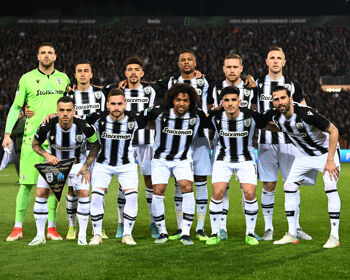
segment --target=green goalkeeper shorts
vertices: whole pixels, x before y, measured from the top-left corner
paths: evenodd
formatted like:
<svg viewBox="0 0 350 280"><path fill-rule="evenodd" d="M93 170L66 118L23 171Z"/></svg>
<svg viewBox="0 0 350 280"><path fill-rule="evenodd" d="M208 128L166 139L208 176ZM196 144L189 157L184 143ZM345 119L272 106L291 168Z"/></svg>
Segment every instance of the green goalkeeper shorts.
<svg viewBox="0 0 350 280"><path fill-rule="evenodd" d="M22 147L21 145L20 164L20 174L19 183L22 184L36 184L38 179L39 172L38 171L34 166L35 164L44 162L45 158L37 154L32 148L31 142L30 144L28 144L23 142ZM48 147L43 145L44 151Z"/></svg>

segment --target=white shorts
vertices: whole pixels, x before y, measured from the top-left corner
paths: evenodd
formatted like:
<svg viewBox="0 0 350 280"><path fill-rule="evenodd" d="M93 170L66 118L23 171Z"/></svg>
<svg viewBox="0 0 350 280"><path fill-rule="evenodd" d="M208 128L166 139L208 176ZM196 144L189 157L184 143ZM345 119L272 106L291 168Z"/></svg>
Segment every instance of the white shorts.
<svg viewBox="0 0 350 280"><path fill-rule="evenodd" d="M91 181L92 189L97 188L104 188L108 189L108 187L111 181L113 176L116 175L122 190L128 189L132 189L137 190L138 188L138 171L136 162L131 163L119 166L112 166L103 164L96 162L93 169L91 178L92 177Z"/></svg>
<svg viewBox="0 0 350 280"><path fill-rule="evenodd" d="M145 144L147 145L140 145L133 147L134 151L134 155L135 159L137 159L140 169L140 173L143 175L151 175L151 163L153 152L153 146L149 144Z"/></svg>
<svg viewBox="0 0 350 280"><path fill-rule="evenodd" d="M193 171L192 162L187 160L175 161L169 161L157 159L152 159L152 185L159 184L168 184L169 179L172 173L177 181L182 180L188 180L193 182Z"/></svg>
<svg viewBox="0 0 350 280"><path fill-rule="evenodd" d="M81 182L82 175L81 174L78 178L77 175L79 171L83 165L83 163L79 163L73 165L71 170L68 176L67 184L68 186L72 186L75 191L80 190L90 190L90 183L86 184L85 181ZM49 185L47 183L40 173L38 179L37 184L37 188L43 188L50 189Z"/></svg>
<svg viewBox="0 0 350 280"><path fill-rule="evenodd" d="M304 180L315 183L317 178L318 172L322 172L327 160L328 153L324 154L320 156L312 156L306 155L298 151L297 155L293 164L291 168L290 173L287 178L285 183L291 183L298 182ZM334 161L340 172L340 163L337 151L335 154ZM301 184L305 186L305 181Z"/></svg>
<svg viewBox="0 0 350 280"><path fill-rule="evenodd" d="M257 171L255 161L234 162L219 161L215 161L213 165L212 178L212 183L223 182L228 183L230 180L234 172L236 177L240 183L247 183L257 185Z"/></svg>
<svg viewBox="0 0 350 280"><path fill-rule="evenodd" d="M263 182L276 182L278 178L279 170L280 169L283 180L285 181L288 176L289 172L294 160L297 149L291 144L258 144L258 168L259 180Z"/></svg>
<svg viewBox="0 0 350 280"><path fill-rule="evenodd" d="M191 146L192 152L193 163L194 171L194 175L201 176L208 176L210 175L212 171L212 167L211 154L210 145L208 139L205 137L195 137Z"/></svg>

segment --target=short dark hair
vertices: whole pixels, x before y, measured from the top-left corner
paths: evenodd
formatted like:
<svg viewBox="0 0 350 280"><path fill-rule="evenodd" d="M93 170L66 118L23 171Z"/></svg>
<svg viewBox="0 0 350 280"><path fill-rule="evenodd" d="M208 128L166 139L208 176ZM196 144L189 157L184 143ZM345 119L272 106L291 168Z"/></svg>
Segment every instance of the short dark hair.
<svg viewBox="0 0 350 280"><path fill-rule="evenodd" d="M74 102L72 98L68 96L62 96L64 97L60 97L57 102L57 106L60 102L65 103L72 103L74 108Z"/></svg>
<svg viewBox="0 0 350 280"><path fill-rule="evenodd" d="M227 94L234 94L238 95L238 98L240 94L240 90L237 87L233 86L228 86L224 88L221 92L221 96L222 98Z"/></svg>
<svg viewBox="0 0 350 280"><path fill-rule="evenodd" d="M289 98L291 95L291 93L289 89L284 86L278 85L279 86L275 86L272 91L272 96L274 92L281 91L285 91Z"/></svg>
<svg viewBox="0 0 350 280"><path fill-rule="evenodd" d="M75 66L75 72L76 70L77 65L82 64L86 64L90 65L91 71L92 69L92 65L90 61L85 59L78 59L80 60L76 61Z"/></svg>
<svg viewBox="0 0 350 280"><path fill-rule="evenodd" d="M196 56L194 52L188 49L184 49L179 52L179 56L177 57L181 58L179 57L184 53L189 53L193 55L195 59L196 60L197 60Z"/></svg>
<svg viewBox="0 0 350 280"><path fill-rule="evenodd" d="M110 90L108 94L108 100L109 100L111 96L117 96L119 95L124 97L125 99L125 94L123 90L119 88L114 88Z"/></svg>
<svg viewBox="0 0 350 280"><path fill-rule="evenodd" d="M169 109L173 107L173 103L174 99L178 96L179 93L186 93L189 95L190 99L190 104L189 111L191 111L195 109L199 100L199 96L195 88L190 85L186 83L177 83L172 86L165 94L164 102L165 106Z"/></svg>
<svg viewBox="0 0 350 280"><path fill-rule="evenodd" d="M55 48L54 45L50 42L43 42L38 48L38 54L40 49L41 48L45 46L47 46L53 48L55 52Z"/></svg>
<svg viewBox="0 0 350 280"><path fill-rule="evenodd" d="M127 58L123 64L124 70L126 70L127 66L131 64L135 64L139 65L143 68L144 67L144 63L142 59L140 57L134 56L135 57L131 57Z"/></svg>
<svg viewBox="0 0 350 280"><path fill-rule="evenodd" d="M242 59L238 54L235 54L231 53L227 55L226 56L224 60L231 59L237 59L239 60L241 64L243 64Z"/></svg>

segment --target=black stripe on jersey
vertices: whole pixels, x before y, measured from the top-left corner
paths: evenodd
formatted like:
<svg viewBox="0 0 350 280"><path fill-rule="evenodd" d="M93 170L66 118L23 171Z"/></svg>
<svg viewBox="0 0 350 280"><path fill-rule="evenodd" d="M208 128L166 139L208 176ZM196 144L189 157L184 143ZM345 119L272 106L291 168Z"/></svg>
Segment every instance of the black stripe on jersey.
<svg viewBox="0 0 350 280"><path fill-rule="evenodd" d="M137 112L139 111L138 108L138 103L130 103L132 113L133 112ZM138 90L133 89L129 91L131 92L130 93L131 97L138 97Z"/></svg>
<svg viewBox="0 0 350 280"><path fill-rule="evenodd" d="M118 155L119 145L120 141L113 141L112 139L111 143L110 156L110 160L109 165L114 166L118 165L117 164ZM113 124L112 133L115 134L119 134L121 131L121 126L119 123L115 123Z"/></svg>
<svg viewBox="0 0 350 280"><path fill-rule="evenodd" d="M166 160L172 160L175 156L178 150L179 145L181 136L179 135L174 135L172 141L172 147L170 153L166 156ZM174 129L181 129L182 127L183 121L184 120L180 118L176 118L175 121L175 125Z"/></svg>
<svg viewBox="0 0 350 280"><path fill-rule="evenodd" d="M57 122L53 121L52 126L50 128L50 133L49 137L50 147L51 147L57 143L55 143L56 139L56 124ZM50 148L51 152L52 155L56 157L57 156L56 151L56 149L52 148ZM58 121L58 117L57 120Z"/></svg>
<svg viewBox="0 0 350 280"><path fill-rule="evenodd" d="M89 102L89 93L87 92L82 92L81 95L82 100L82 104L88 104ZM85 115L90 113L90 110L83 110L83 114Z"/></svg>
<svg viewBox="0 0 350 280"><path fill-rule="evenodd" d="M192 142L193 138L193 134L186 137L186 139L185 148L183 153L181 157L180 158L181 160L185 160L187 158L187 154ZM192 124L189 124L188 129L194 131L194 127L196 122ZM196 116L192 111L190 114L190 119L195 118L193 117L197 117ZM199 127L198 132L199 137L200 135L200 131L203 130Z"/></svg>
<svg viewBox="0 0 350 280"><path fill-rule="evenodd" d="M167 134L163 133L162 132L164 128L168 126L169 121L168 117L164 116L165 114L165 112L164 111L162 118L160 130L160 144L157 150L155 151L154 156L155 159L159 159L160 158L160 154L164 151L166 146Z"/></svg>
<svg viewBox="0 0 350 280"><path fill-rule="evenodd" d="M98 125L99 129L99 133L100 135L101 131L105 131L106 129L106 125L107 123L104 119L103 123L100 119ZM104 150L100 151L99 155L96 161L100 163L104 163L102 162L106 159L104 154ZM101 145L101 147L105 147L106 138L100 137Z"/></svg>
<svg viewBox="0 0 350 280"><path fill-rule="evenodd" d="M237 153L237 138L232 137L229 139L230 147L230 153L231 161L236 161L238 160ZM229 131L237 131L237 122L235 121L230 121L229 119L228 123ZM223 136L222 138L224 138Z"/></svg>
<svg viewBox="0 0 350 280"><path fill-rule="evenodd" d="M308 154L312 156L314 156L314 152L305 145L301 140L296 137L289 136L296 142L297 142L300 147ZM288 122L285 122L284 125L287 131L293 134L294 133L293 130Z"/></svg>

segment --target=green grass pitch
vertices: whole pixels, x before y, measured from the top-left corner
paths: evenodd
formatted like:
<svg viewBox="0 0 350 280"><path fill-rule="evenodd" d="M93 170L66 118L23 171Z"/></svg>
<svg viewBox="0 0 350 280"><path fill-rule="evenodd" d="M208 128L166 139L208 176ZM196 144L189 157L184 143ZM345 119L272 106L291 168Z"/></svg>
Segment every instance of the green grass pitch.
<svg viewBox="0 0 350 280"><path fill-rule="evenodd" d="M250 247L244 243L245 221L241 206L241 193L237 182L231 180L230 195L230 206L228 218L228 228L229 240L222 242L217 246L209 247L195 239L194 231L196 219L192 228L192 238L195 244L187 247L176 241L170 241L162 245L156 245L150 236L149 219L142 178L139 185L139 210L133 234L137 246L129 247L122 245L120 239L114 239L117 226L117 184L114 178L105 199L105 215L103 227L110 238L100 246L78 246L75 241L48 241L46 245L31 247L27 245L36 234L33 212L33 205L35 190L32 190L32 200L24 221L24 237L22 241L10 242L5 241L14 224L16 194L19 186L15 184L17 178L13 165L0 172L0 279L153 279L323 279L350 279L350 209L349 205L350 197L349 185L350 179L350 164L343 164L338 187L342 204L340 226L340 247L328 250L322 248L328 237L330 229L326 197L321 176L319 175L316 186L311 187L301 186L301 224L304 230L313 237L313 241L302 241L297 245L276 246L269 242L261 241L259 246ZM274 215L275 238L280 238L287 230L287 223L284 211L284 198L281 179L279 180L276 192ZM170 234L176 230L176 224L173 198L174 190L172 180L167 189L165 201L167 229ZM64 237L68 228L65 209L66 188L58 211L57 230ZM262 211L259 209L256 233L262 236L264 229ZM205 227L207 234L210 234L210 222L208 214ZM260 181L257 188L257 195L260 208L261 184ZM91 224L88 228L88 239L91 232ZM209 183L209 191L211 194L211 184Z"/></svg>

